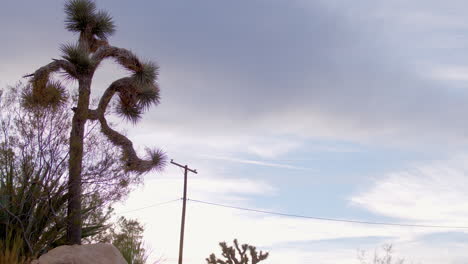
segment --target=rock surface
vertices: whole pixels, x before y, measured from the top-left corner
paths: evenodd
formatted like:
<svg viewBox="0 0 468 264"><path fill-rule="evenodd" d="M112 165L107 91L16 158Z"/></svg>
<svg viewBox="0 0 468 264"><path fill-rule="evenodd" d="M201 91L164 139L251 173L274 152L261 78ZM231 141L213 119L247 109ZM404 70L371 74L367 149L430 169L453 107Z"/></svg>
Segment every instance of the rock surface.
<svg viewBox="0 0 468 264"><path fill-rule="evenodd" d="M31 264L128 264L123 257L117 248L110 244L92 244L88 245L61 246L56 248L41 256L38 260L34 260Z"/></svg>

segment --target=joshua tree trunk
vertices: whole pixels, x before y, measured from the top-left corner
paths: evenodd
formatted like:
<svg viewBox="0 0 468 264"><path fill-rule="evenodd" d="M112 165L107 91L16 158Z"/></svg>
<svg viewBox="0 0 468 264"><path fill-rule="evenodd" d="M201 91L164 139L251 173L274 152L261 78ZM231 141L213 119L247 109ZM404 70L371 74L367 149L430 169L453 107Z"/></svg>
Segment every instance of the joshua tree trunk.
<svg viewBox="0 0 468 264"><path fill-rule="evenodd" d="M83 78L84 80L79 80L79 92L78 103L72 121L72 128L70 136L69 167L68 215L67 224L67 240L68 244L81 244L82 223L81 210L81 176L83 152L83 145L85 125L87 120L88 110L90 98L90 92L91 78Z"/></svg>

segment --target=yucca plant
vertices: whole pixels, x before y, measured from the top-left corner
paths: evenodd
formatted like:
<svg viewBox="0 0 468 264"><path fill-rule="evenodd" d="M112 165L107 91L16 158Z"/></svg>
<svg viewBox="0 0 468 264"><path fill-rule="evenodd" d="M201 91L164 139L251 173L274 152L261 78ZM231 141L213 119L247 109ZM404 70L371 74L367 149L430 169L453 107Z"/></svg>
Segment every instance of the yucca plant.
<svg viewBox="0 0 468 264"><path fill-rule="evenodd" d="M24 95L24 101L32 107L49 107L62 103L61 95L65 88L58 82L52 79L53 74L58 72L65 73L66 78L78 81L78 97L77 104L73 109L74 113L70 135L68 205L67 236L67 244L81 244L82 221L81 212L81 174L83 158L83 144L86 121L98 121L102 132L111 143L121 148L122 152L122 160L126 171L141 174L154 169L160 170L165 163L165 156L161 150L147 150L147 157L143 159L138 156L131 141L125 136L109 126L105 115L109 105L114 96L118 97L117 101L116 112L123 117L135 123L140 119L143 112L153 105L157 105L160 100L159 88L157 82L158 68L153 62L143 62L134 54L128 50L112 46L108 42L108 38L115 32L115 26L112 18L106 11L98 11L94 2L90 0L70 0L65 3L66 29L79 34L78 43L62 45L61 50L63 54L61 59L57 59L24 77L30 77L31 92ZM91 85L94 74L104 59L113 59L132 74L114 81L105 91L95 109L90 109L90 103Z"/></svg>
<svg viewBox="0 0 468 264"><path fill-rule="evenodd" d="M23 248L23 241L20 236L13 236L12 233L9 233L5 240L0 240L0 264L29 264L31 260L24 256Z"/></svg>

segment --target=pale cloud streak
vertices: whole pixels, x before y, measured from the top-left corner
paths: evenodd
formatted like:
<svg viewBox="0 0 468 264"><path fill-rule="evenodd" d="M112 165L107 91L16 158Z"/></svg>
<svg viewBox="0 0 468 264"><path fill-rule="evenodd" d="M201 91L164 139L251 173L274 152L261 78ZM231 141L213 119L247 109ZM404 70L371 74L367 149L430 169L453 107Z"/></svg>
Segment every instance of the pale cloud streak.
<svg viewBox="0 0 468 264"><path fill-rule="evenodd" d="M435 68L430 76L437 80L459 81L468 81L468 67L466 66L440 66Z"/></svg>
<svg viewBox="0 0 468 264"><path fill-rule="evenodd" d="M255 160L242 159L229 157L217 156L202 155L199 157L215 160L220 160L233 162L238 163L248 164L262 166L280 168L286 169L301 170L311 170L308 168L301 167L280 163L267 162Z"/></svg>

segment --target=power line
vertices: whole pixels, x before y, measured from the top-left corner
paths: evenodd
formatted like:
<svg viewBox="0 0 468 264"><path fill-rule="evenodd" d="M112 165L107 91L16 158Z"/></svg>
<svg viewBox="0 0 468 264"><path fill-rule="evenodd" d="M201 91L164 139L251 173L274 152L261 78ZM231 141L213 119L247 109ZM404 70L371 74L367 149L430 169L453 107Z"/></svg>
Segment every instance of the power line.
<svg viewBox="0 0 468 264"><path fill-rule="evenodd" d="M374 225L399 226L406 227L429 228L437 228L460 229L468 229L468 226L453 226L431 225L409 224L396 223L384 222L376 222L355 220L341 219L310 216L291 214L270 211L260 210L249 208L239 207L210 202L199 200L192 199L188 199L188 201L214 206L240 210L260 213L274 215L290 217L308 219L324 221L343 222L348 223L352 223Z"/></svg>
<svg viewBox="0 0 468 264"><path fill-rule="evenodd" d="M454 226L432 225L410 224L398 223L382 222L378 222L355 220L345 219L331 218L311 216L292 214L270 211L241 207L222 204L199 200L187 198L187 202L188 201L214 206L246 211L266 214L282 216L315 220L339 222L352 223L374 225L399 226L404 227L429 228L436 228L459 229L468 229L468 226ZM146 209L148 208L155 207L171 203L182 200L182 198L170 200L131 210L117 213L118 214L123 214Z"/></svg>
<svg viewBox="0 0 468 264"><path fill-rule="evenodd" d="M123 214L127 213L141 210L149 208L163 205L168 204L173 202L182 200L182 198L178 198L176 199L170 200L163 202L158 203L143 207L134 209L132 210L121 212L116 213L118 214Z"/></svg>

